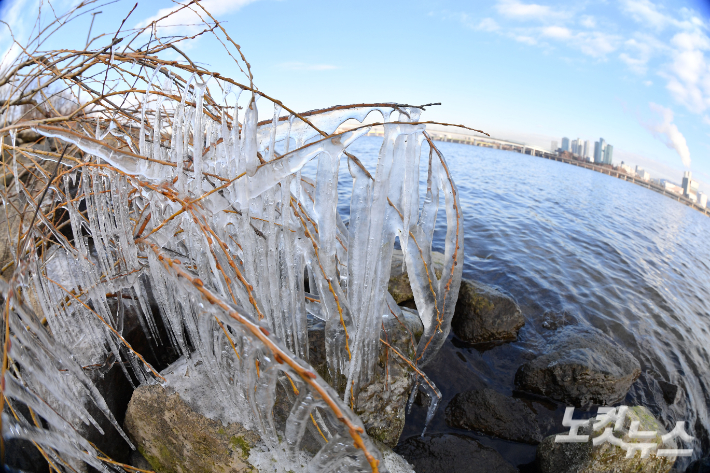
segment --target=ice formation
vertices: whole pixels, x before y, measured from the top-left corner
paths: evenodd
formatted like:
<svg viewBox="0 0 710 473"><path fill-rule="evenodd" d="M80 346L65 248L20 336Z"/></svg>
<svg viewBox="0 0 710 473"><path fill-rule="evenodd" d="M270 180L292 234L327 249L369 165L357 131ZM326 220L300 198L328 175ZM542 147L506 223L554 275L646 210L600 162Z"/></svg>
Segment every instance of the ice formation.
<svg viewBox="0 0 710 473"><path fill-rule="evenodd" d="M98 425L84 406L91 401L130 443L82 366L102 362L109 356L122 362L127 377L142 384L166 381L122 336L125 299L140 308L140 324L157 351L167 342L187 359L205 362L214 390L234 409L246 413L245 427L256 430L284 470L302 470L299 443L306 429L322 433L323 447L307 464L308 471L386 471L379 454L352 410L359 390L371 381L378 352L382 316L398 309L387 290L395 238L399 238L424 331L411 364L421 367L433 358L449 333L463 266L463 224L456 189L444 158L429 139L420 118L423 108L390 104L355 105L295 114L274 101L272 117L260 123L258 115L268 98L252 88L193 73L186 81L163 65L150 70L138 124L116 115L96 122L96 127L39 125L32 130L81 151L65 158L43 202L17 187L32 208L39 208L34 228L23 228L13 277L0 285L6 303L3 316L7 360L3 363L3 393L12 410L17 402L27 405L51 427L3 412L3 438L25 438L37 443L56 470L69 471L64 457L85 462L100 471L115 471L77 431L78 423ZM372 128L367 124L339 134L336 129L349 118L362 122L370 114L380 115L384 133L376 169L370 171L346 149ZM308 364L307 314L325 320L327 361L335 386L329 386ZM434 272L430 251L441 200L446 214L445 263L440 279ZM283 433L276 430L272 412L277 382L287 387L293 406ZM353 180L348 226L337 212L339 166L346 166ZM435 386L420 373L417 384L431 398L430 419L440 396ZM57 208L66 210L72 237L56 228L51 215ZM315 180L302 176L301 169L311 160L318 161ZM224 106L209 95L209 87L223 89ZM426 195L419 193L420 170L426 173ZM46 234L55 243L50 249L39 251ZM169 340L159 340L158 322L167 329ZM59 160L47 152L34 158ZM429 151L420 163L424 141ZM150 301L158 305L157 322Z"/></svg>

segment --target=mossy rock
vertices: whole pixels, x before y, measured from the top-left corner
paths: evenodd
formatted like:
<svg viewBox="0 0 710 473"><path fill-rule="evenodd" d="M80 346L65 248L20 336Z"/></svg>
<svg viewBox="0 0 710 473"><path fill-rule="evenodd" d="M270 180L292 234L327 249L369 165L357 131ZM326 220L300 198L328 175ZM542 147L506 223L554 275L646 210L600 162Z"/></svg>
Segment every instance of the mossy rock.
<svg viewBox="0 0 710 473"><path fill-rule="evenodd" d="M670 472L676 459L675 457L659 457L652 453L646 458L641 458L641 454L637 451L632 458L626 458L626 451L620 447L607 442L597 446L593 446L593 439L603 434L603 429L593 432L589 426L585 426L579 429L579 435L590 435L588 443L555 443L555 435L547 437L538 447L537 454L537 463L541 473L635 473L639 472L650 473L665 473ZM666 432L662 425L658 422L648 409L642 406L629 407L626 414L623 429L614 432L615 437L619 438L628 443L641 442L662 444L661 438ZM628 436L630 425L634 420L639 422L639 431L656 431L657 435L652 439L633 439ZM606 427L615 428L612 423Z"/></svg>
<svg viewBox="0 0 710 473"><path fill-rule="evenodd" d="M158 385L145 385L136 389L130 402L125 420L125 426L140 452L158 473L174 473L251 472L256 470L248 461L250 450L259 440L259 436L236 423L232 423L225 426L219 422L205 417L196 412L177 395Z"/></svg>

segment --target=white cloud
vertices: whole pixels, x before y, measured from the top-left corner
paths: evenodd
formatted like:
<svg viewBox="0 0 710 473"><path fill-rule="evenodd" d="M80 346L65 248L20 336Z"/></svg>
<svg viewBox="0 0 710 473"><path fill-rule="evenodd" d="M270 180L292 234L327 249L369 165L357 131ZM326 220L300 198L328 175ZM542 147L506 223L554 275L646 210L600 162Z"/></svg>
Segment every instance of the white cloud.
<svg viewBox="0 0 710 473"><path fill-rule="evenodd" d="M25 26L32 23L24 20L23 16L30 12L33 19L36 14L37 8L37 0L17 0L14 2L2 2L0 5L0 18L8 24L12 30L12 35L5 24L0 24L0 72L4 71L20 55L21 50L16 44L12 43L12 36L23 45L27 39L28 33Z"/></svg>
<svg viewBox="0 0 710 473"><path fill-rule="evenodd" d="M525 35L513 35L512 38L517 41L520 42L530 45L535 45L539 42L533 37Z"/></svg>
<svg viewBox="0 0 710 473"><path fill-rule="evenodd" d="M653 82L649 80L645 80L644 82L643 80L643 84L648 87L652 86L653 84Z"/></svg>
<svg viewBox="0 0 710 473"><path fill-rule="evenodd" d="M642 33L636 33L634 37L625 41L623 45L624 51L619 55L619 59L623 62L635 73L642 75L647 72L649 62L654 56L668 51L668 47L653 36Z"/></svg>
<svg viewBox="0 0 710 473"><path fill-rule="evenodd" d="M485 18L479 22L475 29L486 31L490 32L499 30L500 28L497 22L491 18Z"/></svg>
<svg viewBox="0 0 710 473"><path fill-rule="evenodd" d="M301 62L286 62L278 65L278 67L285 70L298 71L318 71L338 69L338 67L333 65L323 64L309 64Z"/></svg>
<svg viewBox="0 0 710 473"><path fill-rule="evenodd" d="M472 18L465 12L450 15L450 17L456 18L463 24L467 27L474 30L491 32L498 31L500 28L497 22L493 19L489 17L483 19L478 22Z"/></svg>
<svg viewBox="0 0 710 473"><path fill-rule="evenodd" d="M556 39L568 39L572 37L572 33L569 29L565 27L555 26L549 26L542 29L542 35L548 37Z"/></svg>
<svg viewBox="0 0 710 473"><path fill-rule="evenodd" d="M710 41L707 36L699 31L693 32L682 32L677 34L672 38L671 43L676 48L673 52L671 61L668 65L664 74L667 79L667 88L676 101L684 106L693 113L702 113L710 107L710 64L704 54L710 47Z"/></svg>
<svg viewBox="0 0 710 473"><path fill-rule="evenodd" d="M618 49L622 39L620 36L596 31L594 32L584 32L580 33L576 36L577 44L582 53L595 58L603 58L608 54Z"/></svg>
<svg viewBox="0 0 710 473"><path fill-rule="evenodd" d="M162 36L170 34L178 34L182 35L193 34L198 30L198 26L190 26L202 23L201 17L208 22L212 21L199 6L193 5L178 11L188 1L183 1L172 7L160 9L156 14L140 22L137 26L144 27L159 19L164 17L172 12L176 12L169 17L158 22L158 34ZM243 7L258 0L202 0L199 4L217 18L237 11Z"/></svg>
<svg viewBox="0 0 710 473"><path fill-rule="evenodd" d="M671 44L681 51L704 50L710 49L710 41L706 35L697 30L696 31L690 32L685 31L674 35L671 40Z"/></svg>
<svg viewBox="0 0 710 473"><path fill-rule="evenodd" d="M649 103L649 108L654 112L660 116L661 121L648 121L640 120L641 124L657 139L666 145L668 148L673 149L677 152L683 162L684 166L689 167L691 162L689 149L685 138L673 122L674 117L673 110L654 103Z"/></svg>
<svg viewBox="0 0 710 473"><path fill-rule="evenodd" d="M499 0L496 6L496 10L502 15L511 18L522 20L537 20L546 21L567 16L567 14L561 11L555 10L548 6L531 3L529 4L523 3L516 0Z"/></svg>
<svg viewBox="0 0 710 473"><path fill-rule="evenodd" d="M580 18L580 24L585 27L590 28L595 28L596 26L596 20L593 16L587 15L582 15Z"/></svg>
<svg viewBox="0 0 710 473"><path fill-rule="evenodd" d="M636 21L653 27L657 29L663 29L669 22L669 17L659 12L657 7L650 0L625 0L622 4L623 10L631 16Z"/></svg>

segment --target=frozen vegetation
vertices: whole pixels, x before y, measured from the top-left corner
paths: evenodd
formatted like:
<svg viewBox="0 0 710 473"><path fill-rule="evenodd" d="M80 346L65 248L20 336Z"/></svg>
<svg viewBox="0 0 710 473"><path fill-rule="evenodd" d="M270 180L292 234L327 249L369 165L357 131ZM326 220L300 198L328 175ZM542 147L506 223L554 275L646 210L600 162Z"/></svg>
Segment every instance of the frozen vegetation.
<svg viewBox="0 0 710 473"><path fill-rule="evenodd" d="M168 383L123 336L128 304L137 309L139 322L154 351L174 348L189 363L204 363L213 403L259 434L269 454L284 471L386 471L381 455L352 411L358 392L372 381L384 314L403 315L387 290L394 242L398 237L424 331L411 363L417 379L411 398L421 389L429 397L429 418L437 408L438 391L419 369L434 357L448 335L462 274L463 224L455 186L444 159L426 134L421 107L387 103L341 106L299 114L254 87L247 61L241 60L249 84L241 84L181 59L167 44L148 43L148 33L133 32L129 38L87 51L38 51L29 47L2 75L3 197L6 223L19 214L20 224L6 226L11 255L0 282L3 299L2 436L32 440L56 471L72 471L70 466L82 461L101 471L121 471L80 435L81 424L99 426L91 410L105 417L131 443L83 367L115 361L133 384ZM374 114L385 129L376 169L368 169L346 149L371 129L371 123L340 134L335 130L348 119L361 121ZM308 364L307 317L324 320L330 386ZM445 264L440 278L436 277L430 256L437 212L446 212ZM353 180L348 226L337 212L339 167L346 166ZM288 391L292 407L284 430L276 429L272 412L277 383ZM307 429L323 442L317 454L304 457L298 446ZM33 135L46 146L20 147L17 132ZM303 167L312 160L318 164L314 180L301 175ZM241 52L223 31L222 38L236 58ZM420 175L426 177L426 194L419 195ZM81 12L81 8L60 18L59 23ZM31 166L31 180L18 178ZM158 326L164 327L169 338L161 339ZM102 97L102 81L111 95ZM134 47L121 47L136 36Z"/></svg>

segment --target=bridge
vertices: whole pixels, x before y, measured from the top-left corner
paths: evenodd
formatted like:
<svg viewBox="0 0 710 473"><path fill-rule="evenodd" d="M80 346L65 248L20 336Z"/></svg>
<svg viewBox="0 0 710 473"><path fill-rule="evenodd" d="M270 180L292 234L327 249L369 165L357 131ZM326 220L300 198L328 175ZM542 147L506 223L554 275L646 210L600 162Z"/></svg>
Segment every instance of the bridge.
<svg viewBox="0 0 710 473"><path fill-rule="evenodd" d="M434 129L428 131L432 139L436 141L448 142L478 146L510 151L557 161L602 173L646 188L664 195L688 206L710 217L710 209L701 207L696 203L681 195L667 190L660 185L653 182L643 180L607 165L598 165L579 159L570 159L555 152L527 144L483 136L474 135L444 131ZM367 134L373 136L384 136L383 126L376 126Z"/></svg>

